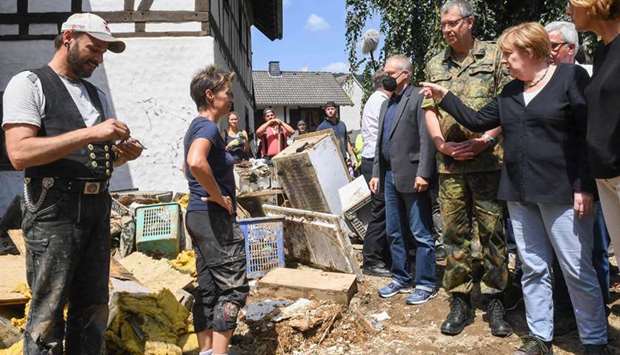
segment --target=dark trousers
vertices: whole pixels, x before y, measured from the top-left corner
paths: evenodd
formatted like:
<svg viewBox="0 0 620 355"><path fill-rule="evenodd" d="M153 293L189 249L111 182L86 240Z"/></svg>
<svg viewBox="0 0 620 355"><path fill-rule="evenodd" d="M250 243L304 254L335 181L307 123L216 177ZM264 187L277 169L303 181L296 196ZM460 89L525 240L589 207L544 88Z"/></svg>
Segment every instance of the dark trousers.
<svg viewBox="0 0 620 355"><path fill-rule="evenodd" d="M392 259L391 270L393 279L402 285L411 285L414 280L409 271L411 262L409 250L415 246L415 287L429 292L435 290L437 281L436 270L435 241L432 235L432 211L430 195L428 191L419 193L404 193L397 191L392 172L387 170L385 177L386 225ZM408 236L413 235L413 240Z"/></svg>
<svg viewBox="0 0 620 355"><path fill-rule="evenodd" d="M65 339L66 354L102 354L104 347L104 335L107 325L108 316L110 245L110 229L109 224L111 201L108 194L87 195L63 192L51 189L38 211L30 211L24 201L22 227L27 250L26 259L27 280L32 292L32 298L24 338L24 354L63 354L63 339ZM40 193L40 187L34 181L31 185L31 200L36 202ZM66 326L63 317L63 310L68 303L68 312Z"/></svg>
<svg viewBox="0 0 620 355"><path fill-rule="evenodd" d="M198 276L198 286L195 292L195 302L193 308L193 319L196 332L207 330L214 330L220 332L236 329L238 311L244 306L249 290L246 274L245 244L243 235L239 227L234 221L234 217L218 205L209 202L209 211L191 211L187 213L186 222L187 228L192 240L196 256L196 265Z"/></svg>
<svg viewBox="0 0 620 355"><path fill-rule="evenodd" d="M390 265L391 261L387 239L385 218L385 205L384 194L381 192L372 195L372 207L371 216L363 243L363 263L364 267L370 267L379 266L384 267ZM372 179L373 159L362 158L361 172L367 183Z"/></svg>

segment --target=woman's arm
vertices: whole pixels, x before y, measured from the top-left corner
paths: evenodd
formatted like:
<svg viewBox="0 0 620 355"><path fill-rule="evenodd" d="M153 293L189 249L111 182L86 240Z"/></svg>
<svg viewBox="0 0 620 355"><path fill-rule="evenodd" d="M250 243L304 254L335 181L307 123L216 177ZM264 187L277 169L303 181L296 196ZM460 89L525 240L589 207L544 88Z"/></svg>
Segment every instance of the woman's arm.
<svg viewBox="0 0 620 355"><path fill-rule="evenodd" d="M420 91L426 98L432 98L439 103L439 106L455 118L455 120L470 130L477 132L483 132L491 130L500 126L499 111L497 97L490 102L479 111L476 111L463 104L461 100L442 86L432 83L422 82L423 89Z"/></svg>
<svg viewBox="0 0 620 355"><path fill-rule="evenodd" d="M213 172L207 159L209 153L212 145L210 140L203 138L196 138L191 145L187 157L187 164L192 174L200 184L207 192L209 196L208 200L216 203L226 209L232 215L232 207L231 198L223 196L213 174Z"/></svg>

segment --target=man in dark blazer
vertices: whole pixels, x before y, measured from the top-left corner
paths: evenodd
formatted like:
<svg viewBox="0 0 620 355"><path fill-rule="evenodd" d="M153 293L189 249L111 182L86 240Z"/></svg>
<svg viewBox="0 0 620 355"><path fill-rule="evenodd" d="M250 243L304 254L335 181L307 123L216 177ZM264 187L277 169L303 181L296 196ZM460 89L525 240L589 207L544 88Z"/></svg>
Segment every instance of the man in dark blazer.
<svg viewBox="0 0 620 355"><path fill-rule="evenodd" d="M409 245L415 244L416 249L415 272L415 288L407 300L407 304L421 304L427 302L437 294L435 260L435 243L432 234L432 212L429 185L435 170L435 148L426 130L422 105L423 98L419 93L419 89L409 85L413 65L408 57L401 55L395 55L388 58L384 67L385 74L384 88L393 92L392 97L383 104L380 116L373 175L370 185L373 192L380 190L385 194L386 214L386 226L392 260L391 272L393 281L379 290L379 296L386 298L402 293L410 293L414 280L409 270ZM412 234L415 241L409 239ZM408 227L411 231L404 230Z"/></svg>

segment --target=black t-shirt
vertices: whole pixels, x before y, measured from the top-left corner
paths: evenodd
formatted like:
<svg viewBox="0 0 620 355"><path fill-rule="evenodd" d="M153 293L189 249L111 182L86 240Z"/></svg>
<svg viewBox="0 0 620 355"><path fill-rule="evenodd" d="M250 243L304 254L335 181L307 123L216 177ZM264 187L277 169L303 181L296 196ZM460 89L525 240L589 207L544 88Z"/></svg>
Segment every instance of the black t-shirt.
<svg viewBox="0 0 620 355"><path fill-rule="evenodd" d="M593 75L585 91L588 108L588 121L587 138L591 170L594 178L609 178L620 176L620 49L620 35L606 46L600 46L595 54Z"/></svg>
<svg viewBox="0 0 620 355"><path fill-rule="evenodd" d="M188 129L184 138L184 157L185 173L188 183L190 194L190 199L187 211L204 211L208 210L208 204L200 199L203 197L208 197L208 193L193 176L187 165L187 156L191 145L195 139L207 139L212 143L207 159L216 181L221 191L222 195L231 197L234 202L235 196L235 183L233 170L234 162L234 158L226 151L224 142L216 124L205 117L198 116L192 121Z"/></svg>

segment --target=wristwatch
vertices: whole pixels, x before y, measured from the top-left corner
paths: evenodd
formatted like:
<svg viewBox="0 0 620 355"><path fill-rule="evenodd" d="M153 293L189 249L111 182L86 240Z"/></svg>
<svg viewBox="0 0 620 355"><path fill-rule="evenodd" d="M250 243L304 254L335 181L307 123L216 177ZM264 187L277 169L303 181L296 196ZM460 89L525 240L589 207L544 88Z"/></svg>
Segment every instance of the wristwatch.
<svg viewBox="0 0 620 355"><path fill-rule="evenodd" d="M485 133L481 138L486 142L484 143L491 143L491 145L493 145L497 144L497 139L494 137L490 135Z"/></svg>

